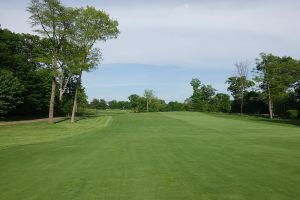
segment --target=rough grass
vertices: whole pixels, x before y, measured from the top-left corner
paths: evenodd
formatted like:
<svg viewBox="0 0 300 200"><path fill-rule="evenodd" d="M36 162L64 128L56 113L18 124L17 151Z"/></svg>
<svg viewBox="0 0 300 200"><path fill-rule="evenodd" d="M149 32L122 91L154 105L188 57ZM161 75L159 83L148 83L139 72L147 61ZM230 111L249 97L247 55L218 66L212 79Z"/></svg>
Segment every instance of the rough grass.
<svg viewBox="0 0 300 200"><path fill-rule="evenodd" d="M187 112L137 114L124 112L107 112L102 114L86 116L73 125L67 121L56 124L52 126L45 123L18 125L10 127L0 127L0 194L1 199L111 199L150 200L159 199L164 200L189 199L220 200L225 199L270 200L297 200L300 196L300 128L292 125L284 125L262 121L256 121L229 117Z"/></svg>

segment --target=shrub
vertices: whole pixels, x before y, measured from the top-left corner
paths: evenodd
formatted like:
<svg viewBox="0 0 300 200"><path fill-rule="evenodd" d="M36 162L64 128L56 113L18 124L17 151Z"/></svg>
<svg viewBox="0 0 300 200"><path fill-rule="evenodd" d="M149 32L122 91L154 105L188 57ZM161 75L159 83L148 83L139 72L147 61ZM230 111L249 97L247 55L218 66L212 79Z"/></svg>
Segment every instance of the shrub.
<svg viewBox="0 0 300 200"><path fill-rule="evenodd" d="M288 110L287 113L288 118L292 119L296 119L298 117L299 113L299 111L297 110Z"/></svg>

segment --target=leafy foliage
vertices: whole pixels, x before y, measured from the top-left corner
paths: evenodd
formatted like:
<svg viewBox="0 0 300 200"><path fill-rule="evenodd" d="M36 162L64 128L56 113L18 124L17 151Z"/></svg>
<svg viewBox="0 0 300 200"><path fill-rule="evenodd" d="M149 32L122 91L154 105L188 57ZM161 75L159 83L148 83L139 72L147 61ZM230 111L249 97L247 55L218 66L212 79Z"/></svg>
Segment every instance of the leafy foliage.
<svg viewBox="0 0 300 200"><path fill-rule="evenodd" d="M22 103L18 104L18 106L11 109L6 112L7 115L15 115L34 114L36 115L43 114L49 105L49 96L51 84L51 79L49 75L49 70L39 63L35 62L40 52L44 47L44 41L39 38L39 37L27 34L17 34L5 29L0 29L0 70L5 70L11 72L10 74L22 85L22 89L19 91L22 98ZM14 102L20 102L17 98Z"/></svg>
<svg viewBox="0 0 300 200"><path fill-rule="evenodd" d="M95 109L107 109L108 107L107 102L103 99L94 99L90 102L89 106L90 108Z"/></svg>
<svg viewBox="0 0 300 200"><path fill-rule="evenodd" d="M227 94L219 93L215 95L212 101L213 101L212 105L210 110L212 111L219 112L223 112L227 113L231 111L231 103L230 96Z"/></svg>
<svg viewBox="0 0 300 200"><path fill-rule="evenodd" d="M191 104L192 110L197 111L209 111L211 110L211 106L213 97L215 94L216 89L215 89L210 85L206 85L202 84L200 80L196 78L194 78L190 83L193 88L193 94L190 98L191 100Z"/></svg>
<svg viewBox="0 0 300 200"><path fill-rule="evenodd" d="M18 104L22 103L22 99L21 95L23 88L23 87L17 78L13 76L12 72L11 72L7 70L0 70L0 89L1 87L0 94L0 115L6 114L17 106Z"/></svg>
<svg viewBox="0 0 300 200"><path fill-rule="evenodd" d="M283 57L275 56L271 54L261 53L260 58L256 59L256 66L255 70L256 74L255 80L259 83L259 86L262 91L264 95L264 99L268 102L270 118L274 117L273 116L274 104L274 100L278 98L286 93L288 89L298 82L300 79L300 62L290 57Z"/></svg>
<svg viewBox="0 0 300 200"><path fill-rule="evenodd" d="M242 96L242 92L243 93L249 88L254 86L256 84L253 81L245 79L247 78L245 77L229 77L227 81L225 82L229 84L228 91L230 91L235 100L241 100Z"/></svg>
<svg viewBox="0 0 300 200"><path fill-rule="evenodd" d="M298 117L299 113L299 111L297 110L287 110L287 112L288 118L292 119L296 119Z"/></svg>

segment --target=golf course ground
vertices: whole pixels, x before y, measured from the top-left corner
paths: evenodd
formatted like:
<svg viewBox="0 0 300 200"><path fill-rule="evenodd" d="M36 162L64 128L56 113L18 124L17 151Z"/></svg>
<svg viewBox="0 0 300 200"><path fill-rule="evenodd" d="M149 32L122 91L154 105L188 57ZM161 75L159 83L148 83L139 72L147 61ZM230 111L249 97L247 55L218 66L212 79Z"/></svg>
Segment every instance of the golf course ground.
<svg viewBox="0 0 300 200"><path fill-rule="evenodd" d="M289 124L272 122L267 120L249 117L241 117L222 114L210 114L194 112L136 113L125 111L90 111L73 124L66 120L50 125L45 122L40 122L7 126L0 126L0 200L7 200L104 200L300 200L300 126Z"/></svg>

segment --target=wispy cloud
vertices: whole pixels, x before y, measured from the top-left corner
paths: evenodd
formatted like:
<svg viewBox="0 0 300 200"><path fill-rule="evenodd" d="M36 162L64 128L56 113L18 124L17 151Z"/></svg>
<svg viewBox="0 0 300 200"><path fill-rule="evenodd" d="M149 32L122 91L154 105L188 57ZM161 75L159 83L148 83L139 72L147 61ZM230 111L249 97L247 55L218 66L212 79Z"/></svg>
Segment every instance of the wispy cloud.
<svg viewBox="0 0 300 200"><path fill-rule="evenodd" d="M111 96L126 95L132 92L142 92L142 88L152 87L168 99L176 98L183 100L191 91L184 88L192 77L199 77L208 84L215 85L221 92L226 92L225 78L234 73L234 63L239 60L247 59L252 60L258 56L260 52L270 52L280 55L288 55L299 58L300 46L300 26L297 20L300 19L300 1L294 0L166 0L143 1L137 0L104 0L100 1L88 0L83 1L77 0L62 0L67 6L84 6L88 4L107 11L111 17L119 20L121 33L118 39L96 44L102 49L104 58L103 64L108 64L102 70L101 65L98 72L89 74L89 80L85 80L90 96L96 95L99 90L105 93L107 97ZM16 0L0 1L0 24L5 28L18 32L32 32L28 19L29 15L25 8L30 1ZM140 68L134 68L130 63L137 63ZM120 65L114 69L113 63L124 63ZM174 84L175 90L167 84Z"/></svg>

